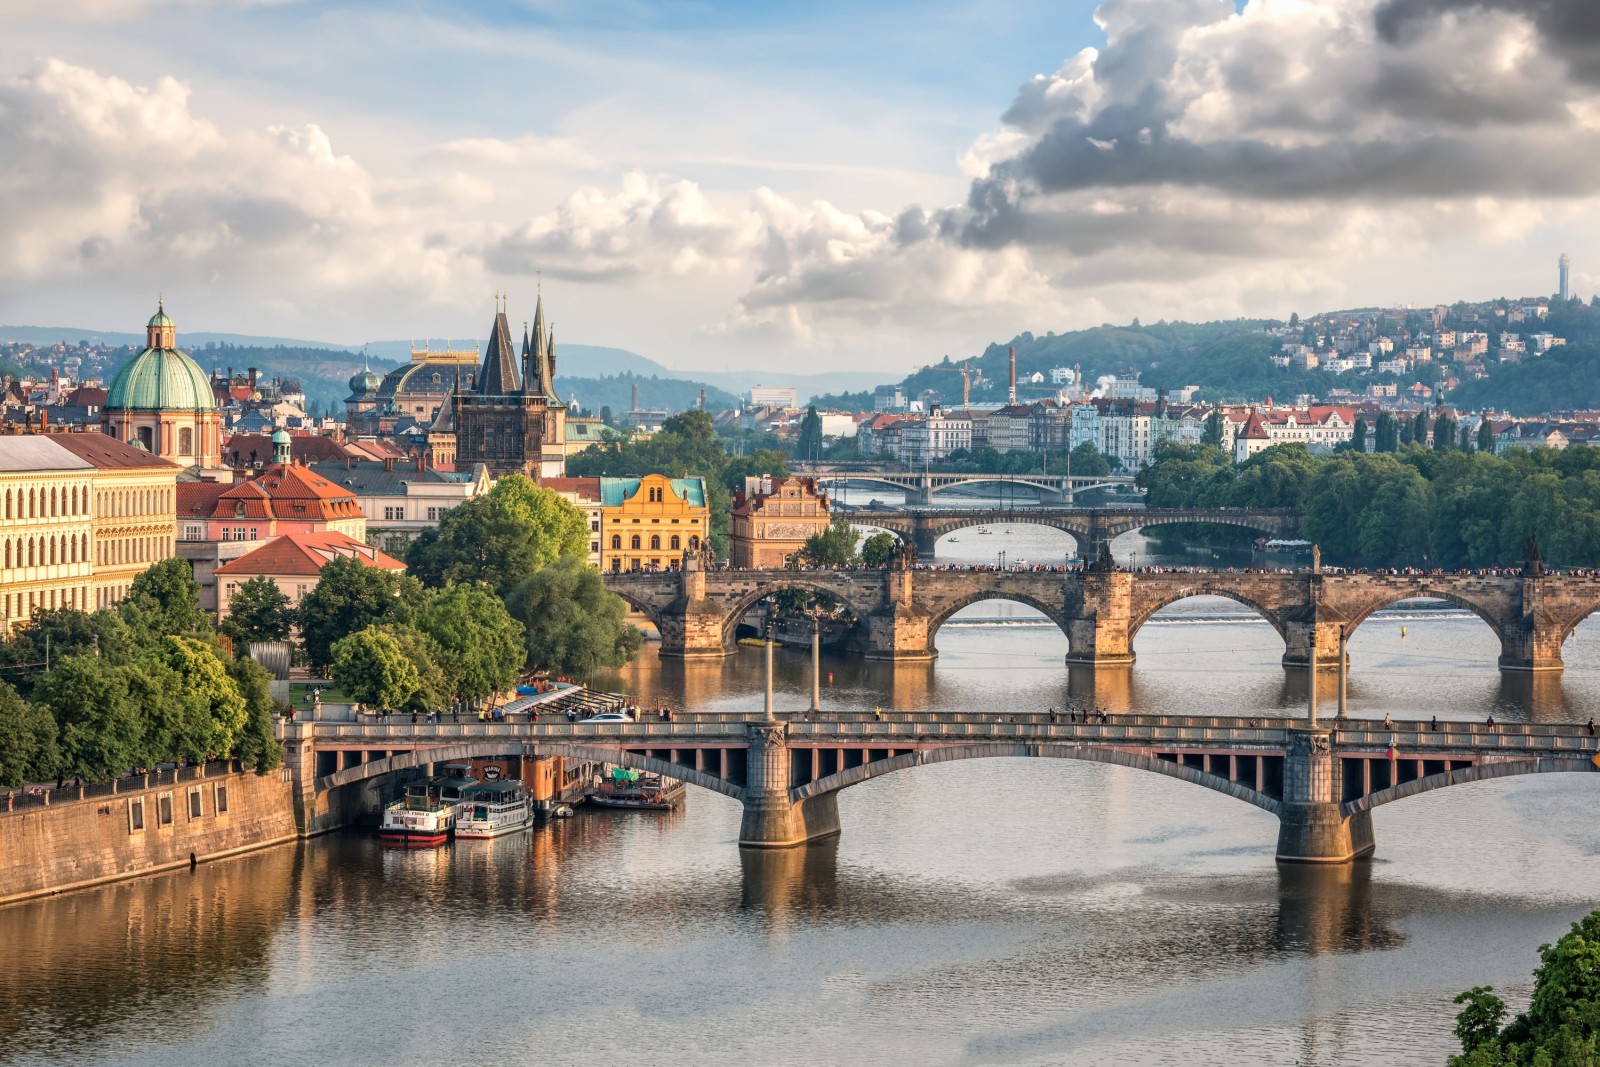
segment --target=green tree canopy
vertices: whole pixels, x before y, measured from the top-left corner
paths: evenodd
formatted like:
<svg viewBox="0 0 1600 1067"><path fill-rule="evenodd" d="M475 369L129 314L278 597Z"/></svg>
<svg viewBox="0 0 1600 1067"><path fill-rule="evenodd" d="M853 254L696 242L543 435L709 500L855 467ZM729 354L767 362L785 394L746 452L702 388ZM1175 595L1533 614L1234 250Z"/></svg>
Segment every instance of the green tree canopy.
<svg viewBox="0 0 1600 1067"><path fill-rule="evenodd" d="M385 710L398 709L405 705L418 690L421 680L417 667L396 638L371 625L336 642L332 648L334 681L351 699Z"/></svg>
<svg viewBox="0 0 1600 1067"><path fill-rule="evenodd" d="M1458 996L1455 1002L1466 1005L1457 1017L1455 1032L1462 1045L1462 1055L1449 1060L1453 1067L1592 1067L1600 1062L1600 911L1592 912L1577 923L1555 943L1539 947L1540 964L1534 972L1534 989L1529 1008L1501 1029L1499 1025L1507 1006L1486 986L1476 987Z"/></svg>
<svg viewBox="0 0 1600 1067"><path fill-rule="evenodd" d="M425 531L407 550L408 570L427 586L440 587L452 583L483 581L502 594L536 571L561 558L585 558L591 534L583 514L567 500L520 475L502 477L491 491L446 511L437 528Z"/></svg>
<svg viewBox="0 0 1600 1067"><path fill-rule="evenodd" d="M194 581L188 561L178 558L170 558L154 565L136 577L130 587L128 596L119 606L119 611L131 628L153 636L207 634L212 630L209 616L199 605L200 586Z"/></svg>
<svg viewBox="0 0 1600 1067"><path fill-rule="evenodd" d="M798 554L803 562L811 566L824 567L848 567L860 562L857 546L859 536L854 526L844 516L835 516L825 530L810 536Z"/></svg>
<svg viewBox="0 0 1600 1067"><path fill-rule="evenodd" d="M814 405L808 407L807 412L800 425L795 441L794 454L798 461L815 461L821 458L824 446L821 419Z"/></svg>
<svg viewBox="0 0 1600 1067"><path fill-rule="evenodd" d="M867 538L861 547L861 560L867 566L880 568L888 565L894 554L898 539L894 535L881 530Z"/></svg>
<svg viewBox="0 0 1600 1067"><path fill-rule="evenodd" d="M248 650L248 643L258 641L283 641L290 636L293 623L293 615L289 598L273 580L263 575L256 575L237 587L228 603L228 617L222 629L234 640L240 654Z"/></svg>
<svg viewBox="0 0 1600 1067"><path fill-rule="evenodd" d="M482 584L456 584L433 595L416 623L436 644L446 692L468 701L479 701L514 684L526 656L523 627L507 611L504 601Z"/></svg>
<svg viewBox="0 0 1600 1067"><path fill-rule="evenodd" d="M60 731L61 774L99 781L122 775L143 762L146 754L143 719L129 689L136 674L133 668L114 665L92 656L70 656L56 664L40 680L34 691L35 699L51 710Z"/></svg>
<svg viewBox="0 0 1600 1067"><path fill-rule="evenodd" d="M320 570L318 584L303 598L296 612L304 651L313 671L326 671L332 663L332 646L338 640L370 626L387 622L410 623L420 609L426 595L414 577L365 565L354 559L341 557L330 561Z"/></svg>
<svg viewBox="0 0 1600 1067"><path fill-rule="evenodd" d="M626 621L626 606L620 598L606 590L598 572L574 560L563 560L534 574L515 589L507 601L511 615L523 624L528 665L582 678L599 669L620 666L641 646L639 631Z"/></svg>
<svg viewBox="0 0 1600 1067"><path fill-rule="evenodd" d="M1111 474L1111 466L1109 461L1098 449L1094 442L1084 441L1071 450L1071 474L1078 476L1104 476Z"/></svg>
<svg viewBox="0 0 1600 1067"><path fill-rule="evenodd" d="M278 708L270 693L271 676L263 666L248 657L232 659L228 665L229 672L245 705L245 725L236 737L233 753L247 766L262 774L279 766L282 760L282 747L276 738L274 724Z"/></svg>
<svg viewBox="0 0 1600 1067"><path fill-rule="evenodd" d="M0 787L13 788L34 782L47 781L55 776L61 761L56 723L47 707L25 701L10 685L0 681Z"/></svg>

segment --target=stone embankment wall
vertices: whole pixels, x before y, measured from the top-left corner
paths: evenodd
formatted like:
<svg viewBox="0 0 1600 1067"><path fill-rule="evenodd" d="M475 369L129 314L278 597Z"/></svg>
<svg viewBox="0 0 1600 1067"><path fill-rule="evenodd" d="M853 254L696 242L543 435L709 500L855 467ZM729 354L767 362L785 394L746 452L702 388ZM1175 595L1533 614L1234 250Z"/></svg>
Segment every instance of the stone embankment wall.
<svg viewBox="0 0 1600 1067"><path fill-rule="evenodd" d="M286 769L262 775L234 771L173 781L167 771L149 785L116 793L6 811L4 794L0 794L0 904L204 862L297 838L293 789Z"/></svg>

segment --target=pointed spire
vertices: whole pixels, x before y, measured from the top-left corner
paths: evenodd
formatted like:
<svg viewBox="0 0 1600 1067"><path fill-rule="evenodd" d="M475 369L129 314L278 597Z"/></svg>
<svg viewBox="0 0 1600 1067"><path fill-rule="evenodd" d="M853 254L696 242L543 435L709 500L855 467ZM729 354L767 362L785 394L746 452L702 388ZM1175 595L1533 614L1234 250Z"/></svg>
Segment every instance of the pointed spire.
<svg viewBox="0 0 1600 1067"><path fill-rule="evenodd" d="M504 311L500 310L497 300L497 310L485 350L483 363L478 377L476 393L481 396L505 396L520 392L521 388L517 357Z"/></svg>

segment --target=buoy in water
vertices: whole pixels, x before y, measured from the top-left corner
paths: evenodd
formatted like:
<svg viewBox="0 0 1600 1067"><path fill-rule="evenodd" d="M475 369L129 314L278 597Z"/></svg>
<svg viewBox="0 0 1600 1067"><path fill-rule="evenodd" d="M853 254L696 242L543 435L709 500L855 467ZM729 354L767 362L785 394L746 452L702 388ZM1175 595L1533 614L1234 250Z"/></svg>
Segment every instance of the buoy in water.
<svg viewBox="0 0 1600 1067"><path fill-rule="evenodd" d="M1403 624L1400 630L1400 636L1404 639L1407 635L1407 629Z"/></svg>

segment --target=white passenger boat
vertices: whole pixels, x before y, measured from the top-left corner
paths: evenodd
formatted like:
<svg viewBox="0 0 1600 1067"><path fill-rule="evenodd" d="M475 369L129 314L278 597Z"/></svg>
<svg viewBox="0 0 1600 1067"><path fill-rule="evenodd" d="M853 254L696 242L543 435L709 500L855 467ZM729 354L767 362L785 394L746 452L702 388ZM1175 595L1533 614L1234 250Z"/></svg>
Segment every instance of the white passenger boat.
<svg viewBox="0 0 1600 1067"><path fill-rule="evenodd" d="M435 778L407 783L401 799L386 806L379 832L380 841L410 848L435 847L449 839L457 818L457 806L455 802L446 803L441 796L441 786L445 779Z"/></svg>
<svg viewBox="0 0 1600 1067"><path fill-rule="evenodd" d="M457 820L455 833L458 839L490 838L522 829L533 823L533 810L531 798L521 782L508 780L480 783L468 789L461 813Z"/></svg>

